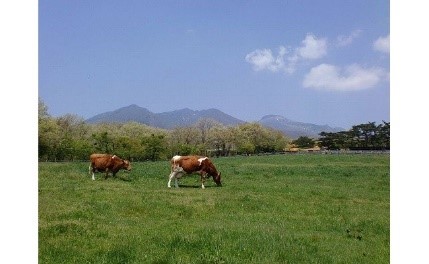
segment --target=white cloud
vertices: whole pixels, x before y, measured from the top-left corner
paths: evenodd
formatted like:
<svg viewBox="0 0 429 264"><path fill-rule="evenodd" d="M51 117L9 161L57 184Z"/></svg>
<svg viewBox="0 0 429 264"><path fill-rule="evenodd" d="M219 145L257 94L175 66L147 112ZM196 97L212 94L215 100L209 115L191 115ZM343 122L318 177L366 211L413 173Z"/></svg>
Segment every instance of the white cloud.
<svg viewBox="0 0 429 264"><path fill-rule="evenodd" d="M297 49L297 54L303 58L306 59L317 59L322 57L327 54L327 48L326 39L322 38L323 39L317 39L314 35L310 34L307 34L306 38L302 41L302 46Z"/></svg>
<svg viewBox="0 0 429 264"><path fill-rule="evenodd" d="M282 71L291 74L295 71L296 66L299 61L306 60L317 59L326 55L327 51L327 46L326 39L317 39L313 34L307 34L306 38L302 41L302 45L299 47L294 49L283 46L279 47L278 55L275 58L271 49L258 49L253 51L246 55L245 60L252 65L255 71L268 70L273 72Z"/></svg>
<svg viewBox="0 0 429 264"><path fill-rule="evenodd" d="M336 46L338 47L342 47L350 45L357 37L361 34L362 30L353 30L350 35L347 36L341 35L337 37Z"/></svg>
<svg viewBox="0 0 429 264"><path fill-rule="evenodd" d="M279 70L284 67L284 61L283 56L285 55L285 51L284 47L280 47L279 55L275 58L274 57L271 50L270 49L256 50L246 55L245 60L246 58L246 61L253 65L254 71L269 70L275 72Z"/></svg>
<svg viewBox="0 0 429 264"><path fill-rule="evenodd" d="M380 37L374 42L373 46L374 50L379 51L385 53L390 53L390 35L385 36L387 37Z"/></svg>
<svg viewBox="0 0 429 264"><path fill-rule="evenodd" d="M307 88L313 88L323 90L350 91L361 90L370 88L378 84L380 81L385 79L387 75L385 71L381 68L372 68L366 69L356 64L352 64L344 69L328 64L321 64L313 68L310 71L305 77L302 85Z"/></svg>

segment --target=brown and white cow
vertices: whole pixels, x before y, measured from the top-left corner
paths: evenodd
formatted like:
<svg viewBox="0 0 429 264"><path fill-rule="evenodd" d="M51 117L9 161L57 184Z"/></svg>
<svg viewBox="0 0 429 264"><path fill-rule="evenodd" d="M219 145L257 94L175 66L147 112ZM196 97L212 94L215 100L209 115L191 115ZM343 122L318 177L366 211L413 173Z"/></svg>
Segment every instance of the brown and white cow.
<svg viewBox="0 0 429 264"><path fill-rule="evenodd" d="M110 171L114 177L119 170L122 169L129 171L131 170L131 165L128 160L124 160L115 155L107 154L101 154L95 153L90 155L90 160L89 173L92 174L92 180L95 180L94 172L105 172L105 178L106 180Z"/></svg>
<svg viewBox="0 0 429 264"><path fill-rule="evenodd" d="M221 173L218 172L213 164L207 157L199 156L174 156L171 160L171 172L169 176L169 180L167 185L170 189L172 179L175 178L175 187L178 188L178 178L180 178L185 174L199 173L201 177L201 182L203 190L205 188L204 183L207 175L212 176L217 186L221 186Z"/></svg>

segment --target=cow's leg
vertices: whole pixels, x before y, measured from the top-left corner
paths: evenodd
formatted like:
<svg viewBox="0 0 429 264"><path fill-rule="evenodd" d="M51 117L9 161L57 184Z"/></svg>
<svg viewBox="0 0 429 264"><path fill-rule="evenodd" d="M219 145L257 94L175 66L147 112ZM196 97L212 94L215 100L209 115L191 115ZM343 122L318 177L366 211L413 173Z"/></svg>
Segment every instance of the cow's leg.
<svg viewBox="0 0 429 264"><path fill-rule="evenodd" d="M91 174L92 172L92 180L95 180L95 174L94 176L96 169L96 167L95 169L92 163L91 163L89 167L89 173Z"/></svg>
<svg viewBox="0 0 429 264"><path fill-rule="evenodd" d="M206 173L202 172L200 173L201 177L202 189L205 189L204 182L205 184Z"/></svg>
<svg viewBox="0 0 429 264"><path fill-rule="evenodd" d="M109 170L107 168L105 171L105 179L109 178L108 177Z"/></svg>
<svg viewBox="0 0 429 264"><path fill-rule="evenodd" d="M170 187L171 189L171 182L174 177L175 179L175 176L176 172L172 171L169 176L169 180L167 185L169 189Z"/></svg>
<svg viewBox="0 0 429 264"><path fill-rule="evenodd" d="M169 177L168 185L167 183L168 188L171 188L171 182L174 177L175 183L175 187L178 188L179 188L178 183L178 177L180 177L183 173L179 171L180 172L176 171L172 171Z"/></svg>
<svg viewBox="0 0 429 264"><path fill-rule="evenodd" d="M89 167L89 175L93 174L92 175L92 180L96 180L95 179L93 171L92 164L90 164Z"/></svg>
<svg viewBox="0 0 429 264"><path fill-rule="evenodd" d="M175 187L178 188L178 178L182 176L184 173L184 172L183 168L180 167L175 165L175 166L172 167L171 174L170 173L168 184L168 188L171 188L171 181L174 177L175 181Z"/></svg>

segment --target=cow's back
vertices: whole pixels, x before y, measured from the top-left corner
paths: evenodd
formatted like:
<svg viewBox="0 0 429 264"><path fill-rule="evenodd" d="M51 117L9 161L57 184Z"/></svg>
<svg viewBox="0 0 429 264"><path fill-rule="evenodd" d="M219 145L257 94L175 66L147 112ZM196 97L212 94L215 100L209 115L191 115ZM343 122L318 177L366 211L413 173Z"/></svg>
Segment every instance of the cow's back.
<svg viewBox="0 0 429 264"><path fill-rule="evenodd" d="M206 157L198 156L174 156L171 160L172 169L173 171L175 167L179 167L183 169L186 173L190 173L195 172L200 170L202 165L202 162L200 162L200 159L206 159Z"/></svg>
<svg viewBox="0 0 429 264"><path fill-rule="evenodd" d="M96 154L91 154L90 157L91 164L94 168L99 169L104 169L109 167L111 163L111 161L114 155L108 154L104 154L94 153Z"/></svg>
<svg viewBox="0 0 429 264"><path fill-rule="evenodd" d="M91 154L90 157L90 161L100 158L108 157L112 157L112 155L111 154L97 153L93 153L95 154Z"/></svg>

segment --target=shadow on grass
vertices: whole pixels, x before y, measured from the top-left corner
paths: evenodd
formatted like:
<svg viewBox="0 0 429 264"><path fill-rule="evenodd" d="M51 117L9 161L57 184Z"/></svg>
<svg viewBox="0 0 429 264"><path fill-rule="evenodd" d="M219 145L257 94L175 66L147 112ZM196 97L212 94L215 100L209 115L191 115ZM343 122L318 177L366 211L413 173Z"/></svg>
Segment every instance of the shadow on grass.
<svg viewBox="0 0 429 264"><path fill-rule="evenodd" d="M199 189L197 188L201 189L201 185L191 185L183 184L179 184L179 188L190 188ZM205 185L205 188L216 188L221 186ZM172 188L175 188L173 185Z"/></svg>
<svg viewBox="0 0 429 264"><path fill-rule="evenodd" d="M133 181L132 177L128 177L127 175L127 177L119 176L120 177L115 177L118 179L124 181L129 182Z"/></svg>
<svg viewBox="0 0 429 264"><path fill-rule="evenodd" d="M96 176L96 180L104 181L113 180L120 180L122 181L129 182L133 181L133 177L125 176L121 175L117 176L119 175L113 176L109 175L106 179L104 176L104 174L102 177L98 178Z"/></svg>

